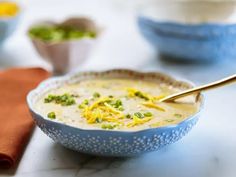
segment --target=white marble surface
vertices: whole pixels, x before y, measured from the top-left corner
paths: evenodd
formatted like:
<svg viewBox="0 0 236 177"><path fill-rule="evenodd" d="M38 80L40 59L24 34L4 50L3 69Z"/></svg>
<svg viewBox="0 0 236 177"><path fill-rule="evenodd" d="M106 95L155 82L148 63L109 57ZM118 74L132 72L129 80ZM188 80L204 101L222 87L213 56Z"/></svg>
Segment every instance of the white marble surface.
<svg viewBox="0 0 236 177"><path fill-rule="evenodd" d="M55 143L45 135L37 128L36 129L26 149L17 169L0 171L0 176L35 177L61 177L65 176L90 177L145 177L236 177L236 105L236 84L206 93L206 99L205 107L202 113L200 121L188 135L178 142L159 151L133 158L106 158L89 156L68 150ZM236 72L236 60L226 60L219 63L211 64L180 64L171 62L167 62L156 55L154 51L140 36L136 27L134 11L126 1L97 0L30 0L22 1L24 8L24 12L22 20L18 30L5 44L0 52L0 68L3 69L15 66L41 66L49 68L48 64L42 61L33 48L25 34L27 27L37 19L44 18L62 19L70 15L89 15L95 19L106 28L105 32L93 54L90 58L79 70L86 70L124 67L148 71L164 71L171 74L191 80L198 84L206 83L234 73Z"/></svg>

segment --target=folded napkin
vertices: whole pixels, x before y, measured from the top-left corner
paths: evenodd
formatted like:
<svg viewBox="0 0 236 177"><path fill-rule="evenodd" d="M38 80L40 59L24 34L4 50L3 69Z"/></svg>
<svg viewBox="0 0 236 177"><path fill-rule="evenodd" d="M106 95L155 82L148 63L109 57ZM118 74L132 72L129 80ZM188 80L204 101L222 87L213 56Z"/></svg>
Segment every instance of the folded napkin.
<svg viewBox="0 0 236 177"><path fill-rule="evenodd" d="M29 91L37 86L39 82L48 77L49 77L49 73L43 69L37 68L27 68L23 69L10 69L6 71L0 72L0 168L9 168L15 165L21 156L31 134L34 124L26 104L26 96Z"/></svg>

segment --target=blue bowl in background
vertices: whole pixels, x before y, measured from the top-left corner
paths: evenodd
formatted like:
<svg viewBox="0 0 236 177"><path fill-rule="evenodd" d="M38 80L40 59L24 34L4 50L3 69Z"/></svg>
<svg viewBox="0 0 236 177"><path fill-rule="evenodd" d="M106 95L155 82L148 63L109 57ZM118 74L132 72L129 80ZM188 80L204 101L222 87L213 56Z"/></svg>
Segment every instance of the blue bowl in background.
<svg viewBox="0 0 236 177"><path fill-rule="evenodd" d="M5 18L1 18L0 16L0 45L9 37L13 34L17 27L19 21L20 15L18 11L18 14L16 16Z"/></svg>
<svg viewBox="0 0 236 177"><path fill-rule="evenodd" d="M143 16L138 16L138 25L141 33L160 53L171 57L176 60L203 61L215 61L225 59L227 58L232 59L236 58L236 24L219 24L209 23L189 24L185 24L173 22L167 22L154 20L150 18Z"/></svg>
<svg viewBox="0 0 236 177"><path fill-rule="evenodd" d="M87 72L71 74L67 76L48 79L40 84L37 88L30 92L27 97L27 101L31 114L37 125L43 132L55 141L68 148L80 152L102 156L133 156L142 154L147 152L154 151L179 140L191 130L198 120L200 111L202 110L203 98L200 93L196 98L196 103L199 104L199 108L198 112L182 121L180 123L166 126L135 131L104 130L102 129L85 129L73 126L73 125L63 123L59 121L50 119L41 115L35 108L35 103L45 94L49 91L67 84L76 83L88 79L124 78L148 80L158 83L165 83L182 90L187 89L192 87L192 85L186 82L176 80L173 78L161 73L143 73L131 70L118 69L114 70L110 70L102 72Z"/></svg>
<svg viewBox="0 0 236 177"><path fill-rule="evenodd" d="M160 53L171 57L171 59L179 60L200 61L217 61L229 58L236 58L236 1L198 1L194 0L192 1L152 1L151 3L147 3L140 8L137 21L140 32Z"/></svg>

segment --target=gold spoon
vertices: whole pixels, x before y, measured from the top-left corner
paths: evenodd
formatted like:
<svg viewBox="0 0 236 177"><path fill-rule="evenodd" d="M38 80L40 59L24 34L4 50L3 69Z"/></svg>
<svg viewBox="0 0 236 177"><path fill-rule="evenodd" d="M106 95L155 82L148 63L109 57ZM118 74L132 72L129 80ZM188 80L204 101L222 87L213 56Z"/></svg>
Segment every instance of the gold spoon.
<svg viewBox="0 0 236 177"><path fill-rule="evenodd" d="M231 83L236 82L236 74L233 75L228 77L211 83L204 85L189 89L185 90L181 92L170 95L163 98L158 101L163 102L165 102L172 101L176 99L184 97L195 93L199 93L200 91L204 91L212 89L226 85Z"/></svg>

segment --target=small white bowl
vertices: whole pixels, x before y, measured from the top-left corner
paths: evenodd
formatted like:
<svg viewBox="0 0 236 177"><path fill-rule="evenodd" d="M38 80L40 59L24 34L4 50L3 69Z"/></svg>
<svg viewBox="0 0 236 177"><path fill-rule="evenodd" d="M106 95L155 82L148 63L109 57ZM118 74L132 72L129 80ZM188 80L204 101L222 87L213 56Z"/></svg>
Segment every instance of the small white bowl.
<svg viewBox="0 0 236 177"><path fill-rule="evenodd" d="M94 21L90 20L91 19L80 17L82 18L70 18L61 23L57 23L50 21L45 21L37 23L30 27L44 25L54 25L58 24L63 25L67 25L82 29L88 31L95 31L97 34L96 38L86 38L71 40L56 42L46 42L40 39L29 36L32 42L40 56L52 64L54 74L57 75L64 74L70 71L74 70L87 59L93 47L97 40L97 38L100 33L99 28L95 25Z"/></svg>

